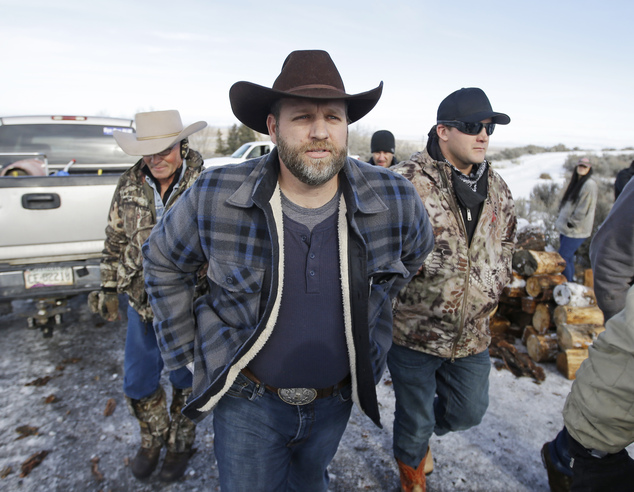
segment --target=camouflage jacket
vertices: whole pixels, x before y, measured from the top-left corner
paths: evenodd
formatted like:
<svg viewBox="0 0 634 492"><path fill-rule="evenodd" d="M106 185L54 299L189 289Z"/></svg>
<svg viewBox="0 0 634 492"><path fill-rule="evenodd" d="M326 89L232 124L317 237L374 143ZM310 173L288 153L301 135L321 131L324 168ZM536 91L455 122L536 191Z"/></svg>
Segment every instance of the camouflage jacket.
<svg viewBox="0 0 634 492"><path fill-rule="evenodd" d="M135 165L123 173L115 190L107 222L105 245L100 269L102 288L116 288L119 293L128 294L130 304L141 316L144 321L150 321L153 317L145 290L142 264L143 260L141 247L148 237L157 220L153 189L146 182L146 176L142 169L144 163L141 158ZM169 196L165 209L169 209L183 192L190 187L203 170L203 159L199 153L190 149L186 164L186 169L181 180Z"/></svg>
<svg viewBox="0 0 634 492"><path fill-rule="evenodd" d="M503 179L489 167L488 174L488 192L470 246L468 244L465 226L452 185L452 171L447 163L435 161L424 151L390 169L403 175L413 183L425 204L434 233L435 242L434 249L427 257L421 270L399 294L396 304L393 335L395 343L419 351L446 358L458 358L483 352L490 345L489 316L495 308L502 290L511 278L512 259L517 223L512 195Z"/></svg>

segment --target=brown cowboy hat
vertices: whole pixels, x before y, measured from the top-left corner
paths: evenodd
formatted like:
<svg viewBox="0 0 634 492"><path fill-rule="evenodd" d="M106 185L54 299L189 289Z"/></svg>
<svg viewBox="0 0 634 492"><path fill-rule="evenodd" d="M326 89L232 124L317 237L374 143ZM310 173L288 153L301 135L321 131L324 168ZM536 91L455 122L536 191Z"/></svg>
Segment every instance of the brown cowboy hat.
<svg viewBox="0 0 634 492"><path fill-rule="evenodd" d="M182 123L178 110L167 110L163 111L144 112L135 114L135 121L136 133L130 133L118 131L113 132L114 138L125 153L132 156L140 156L156 154L171 147L175 144L207 126L207 122L201 121L192 124L185 128Z"/></svg>
<svg viewBox="0 0 634 492"><path fill-rule="evenodd" d="M230 100L232 109L238 120L259 133L268 134L266 120L273 102L281 98L302 98L326 100L348 100L348 117L351 122L355 122L367 114L376 104L381 96L383 83L369 91L354 95L347 94L341 77L329 54L321 50L305 50L303 51L293 51L284 61L281 72L275 81L272 88L265 87L245 81L236 82L230 89Z"/></svg>

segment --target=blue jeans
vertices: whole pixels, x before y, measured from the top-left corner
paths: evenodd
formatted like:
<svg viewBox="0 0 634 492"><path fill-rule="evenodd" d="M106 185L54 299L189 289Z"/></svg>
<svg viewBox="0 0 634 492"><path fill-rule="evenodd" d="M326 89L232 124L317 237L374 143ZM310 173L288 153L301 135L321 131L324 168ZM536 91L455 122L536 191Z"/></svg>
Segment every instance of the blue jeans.
<svg viewBox="0 0 634 492"><path fill-rule="evenodd" d="M124 358L124 379L123 384L124 394L129 398L138 400L151 395L159 388L161 375L164 365L152 323L144 323L137 311L128 305L127 313L128 321ZM185 366L169 373L169 378L173 386L178 389L185 389L192 386L192 374Z"/></svg>
<svg viewBox="0 0 634 492"><path fill-rule="evenodd" d="M215 453L219 472L220 487L223 492L284 491L326 491L329 483L327 468L336 452L350 416L352 405L350 384L329 397L315 400L311 403L302 406L285 404L278 396L240 373L229 391L223 396L214 410Z"/></svg>
<svg viewBox="0 0 634 492"><path fill-rule="evenodd" d="M560 241L559 254L566 261L566 266L563 274L570 283L574 280L574 275L575 271L574 264L575 254L577 250L587 238L571 238L560 233Z"/></svg>
<svg viewBox="0 0 634 492"><path fill-rule="evenodd" d="M489 374L491 365L488 350L478 354L453 360L438 357L394 344L388 353L387 362L391 375L396 398L393 437L393 446L394 456L406 465L417 468L426 453L432 433L440 436L452 431L465 430L479 424L488 407Z"/></svg>

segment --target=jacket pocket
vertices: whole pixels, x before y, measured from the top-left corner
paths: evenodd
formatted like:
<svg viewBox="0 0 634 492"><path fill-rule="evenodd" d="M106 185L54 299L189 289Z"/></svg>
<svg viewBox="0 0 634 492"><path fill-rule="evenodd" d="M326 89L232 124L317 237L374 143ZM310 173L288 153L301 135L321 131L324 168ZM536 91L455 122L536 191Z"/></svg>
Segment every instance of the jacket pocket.
<svg viewBox="0 0 634 492"><path fill-rule="evenodd" d="M265 269L257 266L240 264L210 257L207 271L207 275L210 281L210 291L208 296L216 312L225 324L233 328L254 328L259 318L260 301L265 273Z"/></svg>

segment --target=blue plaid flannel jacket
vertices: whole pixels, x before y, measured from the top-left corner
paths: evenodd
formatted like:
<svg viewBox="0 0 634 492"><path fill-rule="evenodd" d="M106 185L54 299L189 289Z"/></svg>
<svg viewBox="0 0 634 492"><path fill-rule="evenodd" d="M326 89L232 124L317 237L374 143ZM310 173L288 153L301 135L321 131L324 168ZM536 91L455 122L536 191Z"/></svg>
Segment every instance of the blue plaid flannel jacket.
<svg viewBox="0 0 634 492"><path fill-rule="evenodd" d="M283 236L281 203L278 186L279 161L276 149L268 155L236 165L210 169L204 172L162 219L143 246L145 281L154 315L154 326L167 369L174 370L194 361L193 393L183 413L196 422L204 419L230 387L236 377L264 344L275 324L281 288L283 258L280 243ZM343 199L340 214L340 241L348 246L340 259L352 380L353 400L380 427L380 420L375 386L384 371L387 353L392 343L392 301L396 294L416 273L433 246L433 235L426 211L415 189L408 180L389 170L349 158L339 176ZM209 293L194 301L196 273L206 263Z"/></svg>

